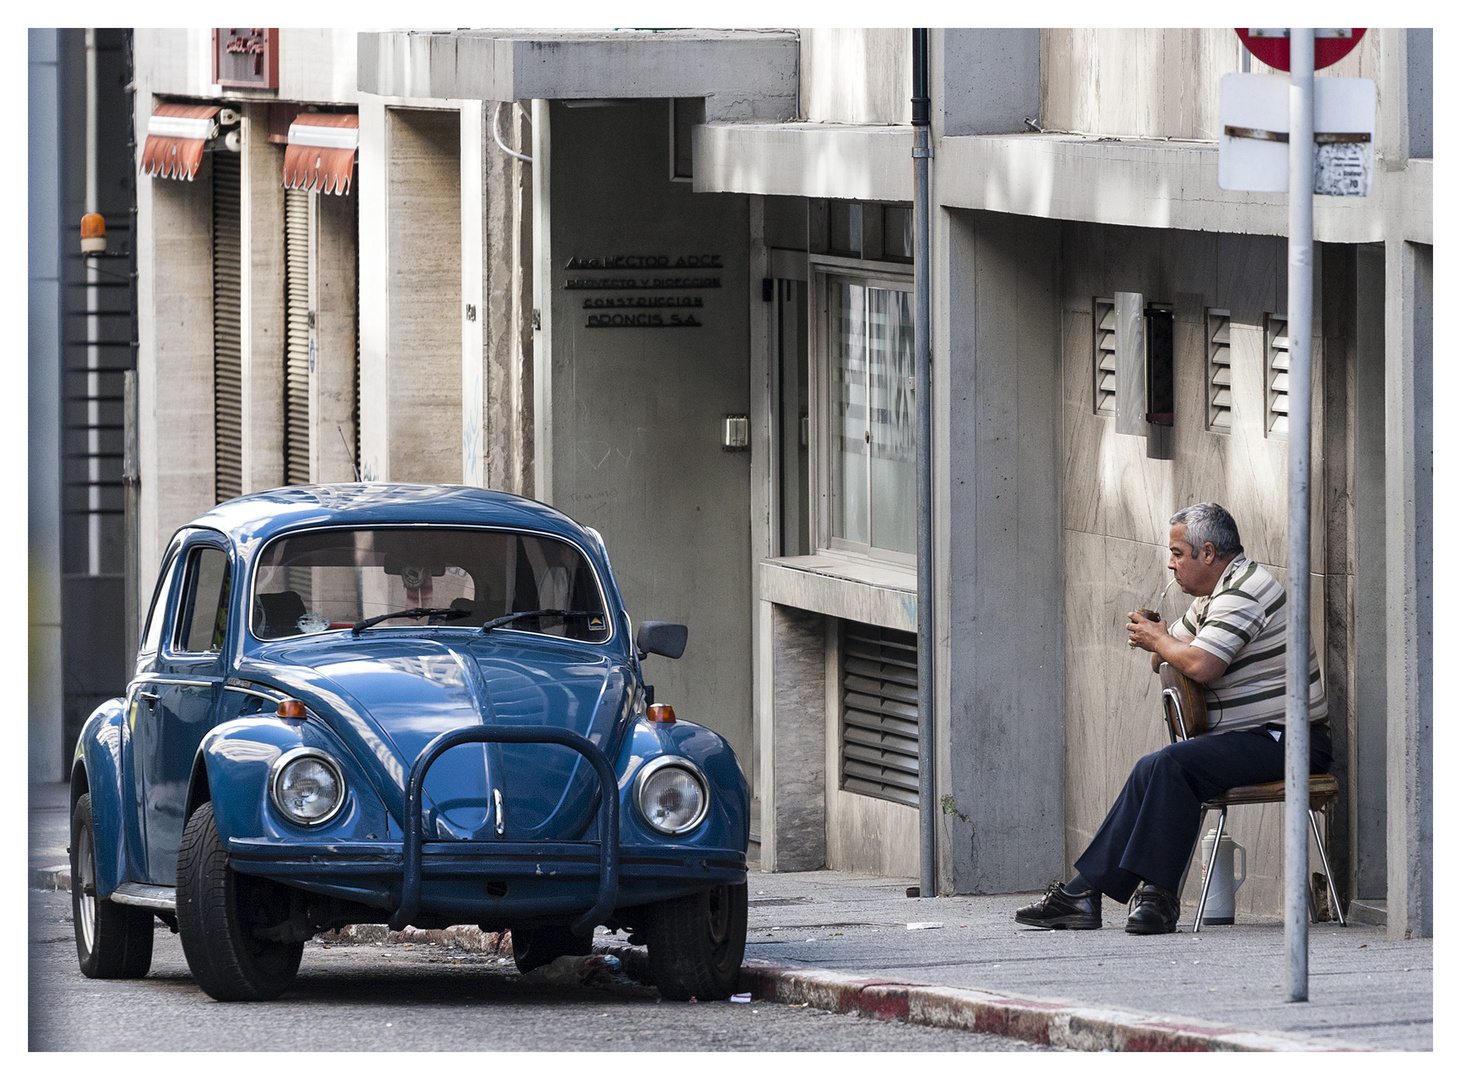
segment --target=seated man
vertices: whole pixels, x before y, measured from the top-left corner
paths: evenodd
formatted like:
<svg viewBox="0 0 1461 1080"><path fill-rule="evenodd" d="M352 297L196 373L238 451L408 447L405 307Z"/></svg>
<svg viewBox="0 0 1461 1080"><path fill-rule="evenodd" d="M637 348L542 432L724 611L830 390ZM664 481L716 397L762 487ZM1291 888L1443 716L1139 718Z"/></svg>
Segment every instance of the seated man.
<svg viewBox="0 0 1461 1080"><path fill-rule="evenodd" d="M1164 661L1205 687L1210 727L1206 734L1169 745L1139 760L1086 851L1075 861L1076 875L1063 885L1053 885L1040 901L1017 910L1017 922L1056 929L1098 929L1101 925L1101 893L1125 904L1135 891L1138 903L1125 924L1129 934L1173 933L1180 913L1177 890L1197 837L1202 802L1233 786L1279 781L1284 778L1286 683L1286 592L1265 569L1244 555L1236 524L1227 510L1215 503L1200 503L1177 512L1170 520L1169 567L1183 591L1195 597L1184 617L1169 630L1165 622L1129 612L1128 645L1150 652L1153 671ZM1331 756L1326 700L1312 644L1309 659L1311 743L1311 772L1326 772Z"/></svg>

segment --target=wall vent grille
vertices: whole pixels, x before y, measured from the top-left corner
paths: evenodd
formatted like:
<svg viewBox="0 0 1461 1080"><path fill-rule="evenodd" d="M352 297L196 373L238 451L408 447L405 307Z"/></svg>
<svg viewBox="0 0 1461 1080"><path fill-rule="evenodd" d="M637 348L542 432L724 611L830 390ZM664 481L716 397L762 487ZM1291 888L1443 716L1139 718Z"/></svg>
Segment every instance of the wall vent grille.
<svg viewBox="0 0 1461 1080"><path fill-rule="evenodd" d="M841 691L841 789L916 807L919 801L917 636L913 633L845 621L840 623Z"/></svg>
<svg viewBox="0 0 1461 1080"><path fill-rule="evenodd" d="M1270 436L1286 438L1289 430L1289 344L1287 316L1280 314L1267 314L1265 320L1267 406L1267 431Z"/></svg>
<svg viewBox="0 0 1461 1080"><path fill-rule="evenodd" d="M1094 411L1096 415L1116 416L1116 376L1115 301L1109 298L1094 298L1093 303L1093 365Z"/></svg>
<svg viewBox="0 0 1461 1080"><path fill-rule="evenodd" d="M1232 432L1232 401L1230 335L1230 312L1208 308L1206 321L1207 335L1207 396L1208 430L1225 434Z"/></svg>

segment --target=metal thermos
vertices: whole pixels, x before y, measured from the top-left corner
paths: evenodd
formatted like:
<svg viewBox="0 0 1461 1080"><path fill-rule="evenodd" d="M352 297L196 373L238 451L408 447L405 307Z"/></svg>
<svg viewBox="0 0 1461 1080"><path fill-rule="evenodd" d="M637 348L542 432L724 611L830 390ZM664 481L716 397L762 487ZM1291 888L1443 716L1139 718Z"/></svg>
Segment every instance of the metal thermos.
<svg viewBox="0 0 1461 1080"><path fill-rule="evenodd" d="M1211 828L1203 838L1201 846L1203 875L1210 865L1214 866L1202 920L1204 925L1232 925L1234 921L1236 889L1246 880L1246 850L1225 833L1214 858L1213 847L1217 831Z"/></svg>

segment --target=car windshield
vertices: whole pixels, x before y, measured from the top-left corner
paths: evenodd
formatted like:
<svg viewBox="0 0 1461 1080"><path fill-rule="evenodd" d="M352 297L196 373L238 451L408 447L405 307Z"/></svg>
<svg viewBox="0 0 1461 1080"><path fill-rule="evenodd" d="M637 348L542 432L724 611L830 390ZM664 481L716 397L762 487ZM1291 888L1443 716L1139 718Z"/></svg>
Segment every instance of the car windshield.
<svg viewBox="0 0 1461 1080"><path fill-rule="evenodd" d="M323 530L287 535L271 542L261 553L254 576L251 627L256 638L271 639L350 628L364 621L417 609L430 609L427 613L397 614L372 625L384 628L440 624L471 629L516 612L539 612L507 622L505 629L600 643L611 637L611 625L597 577L583 552L569 543L549 536L468 528L399 527Z"/></svg>

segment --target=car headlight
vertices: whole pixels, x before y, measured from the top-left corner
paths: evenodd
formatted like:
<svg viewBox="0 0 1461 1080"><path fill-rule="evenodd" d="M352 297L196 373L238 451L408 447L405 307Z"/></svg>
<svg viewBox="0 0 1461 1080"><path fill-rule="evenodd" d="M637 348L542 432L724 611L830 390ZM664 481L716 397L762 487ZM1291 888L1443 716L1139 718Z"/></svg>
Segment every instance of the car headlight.
<svg viewBox="0 0 1461 1080"><path fill-rule="evenodd" d="M683 834L693 829L703 821L709 808L709 789L702 773L691 761L677 756L661 756L651 760L641 769L635 783L634 800L638 811L647 824L659 832L671 835Z"/></svg>
<svg viewBox="0 0 1461 1080"><path fill-rule="evenodd" d="M318 749L300 747L279 756L271 768L269 790L275 806L286 819L298 825L315 826L328 820L343 806L346 790L342 772L335 762Z"/></svg>

